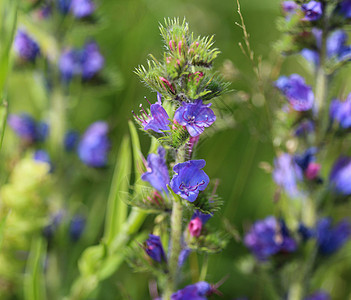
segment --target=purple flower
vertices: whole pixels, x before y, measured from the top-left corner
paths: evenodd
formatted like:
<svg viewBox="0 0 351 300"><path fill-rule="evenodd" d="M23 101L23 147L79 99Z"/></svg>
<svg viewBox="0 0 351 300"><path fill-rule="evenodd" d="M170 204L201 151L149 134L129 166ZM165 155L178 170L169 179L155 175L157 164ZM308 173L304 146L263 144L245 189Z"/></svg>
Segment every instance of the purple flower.
<svg viewBox="0 0 351 300"><path fill-rule="evenodd" d="M331 102L329 112L331 120L336 122L339 123L340 127L344 129L347 129L351 127L351 94L349 94L346 100L347 101L342 101L335 99Z"/></svg>
<svg viewBox="0 0 351 300"><path fill-rule="evenodd" d="M327 42L326 49L327 47L327 56L330 57L338 57L344 48L348 37L347 36L346 32L343 30L336 30L328 37Z"/></svg>
<svg viewBox="0 0 351 300"><path fill-rule="evenodd" d="M170 129L169 126L170 122L168 114L162 106L161 101L161 96L158 92L157 97L158 101L154 104L150 104L150 114L148 114L141 104L140 106L141 110L140 111L141 115L139 116L138 116L132 111L136 119L140 122L144 129L145 130L151 130L158 133L162 133L162 131L167 131Z"/></svg>
<svg viewBox="0 0 351 300"><path fill-rule="evenodd" d="M192 219L199 218L201 220L202 224L208 223L207 222L211 217L212 219L213 214L207 214L200 212L202 211L196 210L193 215L191 219L194 220Z"/></svg>
<svg viewBox="0 0 351 300"><path fill-rule="evenodd" d="M89 127L84 134L78 145L78 154L81 161L85 164L92 167L102 167L106 165L108 157L107 157L110 144L107 134L108 134L108 126L106 122L98 121L89 126Z"/></svg>
<svg viewBox="0 0 351 300"><path fill-rule="evenodd" d="M37 129L35 120L30 116L24 113L20 115L10 114L8 118L8 123L9 125L18 136L27 142L31 143L35 141L37 137Z"/></svg>
<svg viewBox="0 0 351 300"><path fill-rule="evenodd" d="M35 161L39 161L49 163L47 164L51 164L51 162L49 154L44 150L36 150L34 153L33 157Z"/></svg>
<svg viewBox="0 0 351 300"><path fill-rule="evenodd" d="M244 241L245 245L250 249L257 258L262 261L267 260L271 256L280 253L288 252L292 252L296 250L297 245L294 239L290 237L287 227L283 221L278 222L273 216L270 216L265 219L258 221L252 226L250 230L246 235Z"/></svg>
<svg viewBox="0 0 351 300"><path fill-rule="evenodd" d="M64 139L64 147L67 152L73 151L76 147L79 139L79 133L75 131L71 130L70 130L66 132Z"/></svg>
<svg viewBox="0 0 351 300"><path fill-rule="evenodd" d="M303 180L303 173L300 167L296 163L291 155L286 153L284 153L274 160L274 166L273 177L275 182L280 186L292 197L296 197L300 195L300 193L297 188L297 182Z"/></svg>
<svg viewBox="0 0 351 300"><path fill-rule="evenodd" d="M167 185L169 184L170 180L167 166L165 158L165 149L159 146L158 151L158 155L153 153L149 154L147 160L147 169L148 171L141 175L141 179L148 182L156 189L161 192L164 191L168 193Z"/></svg>
<svg viewBox="0 0 351 300"><path fill-rule="evenodd" d="M314 131L314 125L313 121L309 120L304 120L296 127L295 131L295 135L299 137L302 136L306 136L310 133Z"/></svg>
<svg viewBox="0 0 351 300"><path fill-rule="evenodd" d="M99 50L98 46L95 42L91 41L91 42L86 43L83 49L82 56L82 62L81 60L82 68L82 75L83 79L90 79L102 69L104 65L104 58L101 54Z"/></svg>
<svg viewBox="0 0 351 300"><path fill-rule="evenodd" d="M323 291L317 291L305 298L303 299L306 300L329 300L331 299L328 293L327 293Z"/></svg>
<svg viewBox="0 0 351 300"><path fill-rule="evenodd" d="M195 284L189 285L173 294L172 293L171 300L206 300L207 298L206 296L212 293L212 288L210 284L206 282L202 281L203 282L198 282Z"/></svg>
<svg viewBox="0 0 351 300"><path fill-rule="evenodd" d="M295 1L283 1L282 4L282 8L284 12L290 15L290 14L294 14L298 8L299 7L298 4L297 5Z"/></svg>
<svg viewBox="0 0 351 300"><path fill-rule="evenodd" d="M34 62L37 57L38 57L40 53L40 49L38 43L34 40L26 33L22 30L18 30L14 40L14 48L16 52L21 58L25 60Z"/></svg>
<svg viewBox="0 0 351 300"><path fill-rule="evenodd" d="M206 164L205 160L201 159L202 160L192 160L182 163L177 164L173 167L173 171L176 173L173 177L170 184L171 187L174 192L190 202L194 202L198 196L199 192L205 190L209 182L209 178L205 172L201 170Z"/></svg>
<svg viewBox="0 0 351 300"><path fill-rule="evenodd" d="M351 18L351 0L346 0L342 1L339 5L339 10L342 15L347 18Z"/></svg>
<svg viewBox="0 0 351 300"><path fill-rule="evenodd" d="M160 263L163 261L165 262L167 261L163 247L161 242L160 237L152 234L149 234L149 240L148 238L145 242L145 252L154 260Z"/></svg>
<svg viewBox="0 0 351 300"><path fill-rule="evenodd" d="M72 2L70 8L70 9L75 17L78 18L83 18L92 15L95 10L95 6L92 0L72 0Z"/></svg>
<svg viewBox="0 0 351 300"><path fill-rule="evenodd" d="M103 68L104 64L104 59L100 52L98 47L95 42L91 41L86 43L82 49L69 49L64 51L61 55L59 62L59 68L62 78L67 82L71 80L75 76L79 75L85 80L91 79L94 76Z"/></svg>
<svg viewBox="0 0 351 300"><path fill-rule="evenodd" d="M72 219L70 223L69 230L69 234L72 240L74 241L78 241L80 238L84 230L86 223L86 218L81 215L75 215Z"/></svg>
<svg viewBox="0 0 351 300"><path fill-rule="evenodd" d="M334 191L342 195L346 196L351 195L351 158L349 157L340 157L334 164L329 177L330 183L331 186Z"/></svg>
<svg viewBox="0 0 351 300"><path fill-rule="evenodd" d="M300 223L298 228L298 232L301 236L304 241L306 241L310 239L311 238L315 237L315 230L312 228L307 227L307 226L302 223Z"/></svg>
<svg viewBox="0 0 351 300"><path fill-rule="evenodd" d="M303 20L308 21L315 21L321 18L321 17L323 13L322 5L320 2L314 1L310 1L309 3L303 4L301 6L302 10L305 15L305 16L303 19Z"/></svg>
<svg viewBox="0 0 351 300"><path fill-rule="evenodd" d="M351 225L349 221L344 220L340 222L333 227L332 226L330 218L324 218L319 220L316 226L317 243L321 254L328 255L332 254L338 250L346 243L349 238L351 234Z"/></svg>
<svg viewBox="0 0 351 300"><path fill-rule="evenodd" d="M69 12L71 5L71 0L57 0L57 5L60 12L65 15L66 14Z"/></svg>
<svg viewBox="0 0 351 300"><path fill-rule="evenodd" d="M204 105L202 100L197 100L193 103L183 103L183 105L176 110L174 117L177 122L181 125L186 127L189 133L193 138L199 135L203 132L205 127L208 127L213 124L216 119L214 112L210 108L211 104Z"/></svg>
<svg viewBox="0 0 351 300"><path fill-rule="evenodd" d="M320 62L319 55L317 51L305 48L300 53L307 61L313 64L313 66L318 66Z"/></svg>
<svg viewBox="0 0 351 300"><path fill-rule="evenodd" d="M294 110L299 111L306 111L311 109L313 105L314 99L314 95L312 90L310 86L306 85L304 78L297 74L293 74L289 76L291 77L282 76L275 82L275 86L286 96L290 104Z"/></svg>

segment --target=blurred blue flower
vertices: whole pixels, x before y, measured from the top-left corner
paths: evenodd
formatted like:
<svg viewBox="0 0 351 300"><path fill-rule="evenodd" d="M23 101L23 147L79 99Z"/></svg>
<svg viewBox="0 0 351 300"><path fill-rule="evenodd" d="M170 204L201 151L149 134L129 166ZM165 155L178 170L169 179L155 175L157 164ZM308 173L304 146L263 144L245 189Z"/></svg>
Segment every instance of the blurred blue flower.
<svg viewBox="0 0 351 300"><path fill-rule="evenodd" d="M313 66L318 66L320 62L319 55L317 51L305 48L299 53L309 62L312 63Z"/></svg>
<svg viewBox="0 0 351 300"><path fill-rule="evenodd" d="M160 263L162 262L166 262L167 261L166 257L161 241L160 237L152 234L149 234L149 238L145 241L145 246L144 248L146 253L154 260Z"/></svg>
<svg viewBox="0 0 351 300"><path fill-rule="evenodd" d="M349 238L351 234L351 223L345 220L340 222L333 227L332 228L332 223L330 218L324 218L319 220L316 226L316 236L320 254L328 255L332 254L338 250L346 243Z"/></svg>
<svg viewBox="0 0 351 300"><path fill-rule="evenodd" d="M202 211L196 210L193 215L191 219L194 220L192 219L199 218L201 220L202 224L208 223L207 222L211 217L212 219L213 214L207 214L200 212Z"/></svg>
<svg viewBox="0 0 351 300"><path fill-rule="evenodd" d="M86 224L86 220L84 216L80 215L74 215L70 223L69 229L69 233L70 237L73 241L78 241L80 238L84 230Z"/></svg>
<svg viewBox="0 0 351 300"><path fill-rule="evenodd" d="M169 126L170 122L168 114L162 106L161 100L161 96L158 92L157 97L157 102L154 104L150 104L150 114L148 114L141 104L140 106L141 110L140 111L140 116L138 116L132 111L136 119L140 122L144 129L145 130L153 130L153 131L158 133L162 133L162 131L167 131L170 129Z"/></svg>
<svg viewBox="0 0 351 300"><path fill-rule="evenodd" d="M192 250L186 247L182 249L179 255L178 260L178 267L182 267L192 251Z"/></svg>
<svg viewBox="0 0 351 300"><path fill-rule="evenodd" d="M91 79L93 77L103 68L104 64L104 58L101 54L99 50L98 45L93 41L91 41L86 43L82 49L66 49L61 55L59 61L59 69L62 77L64 81L68 82L75 76L81 76L85 80Z"/></svg>
<svg viewBox="0 0 351 300"><path fill-rule="evenodd" d="M210 284L206 282L202 281L191 285L189 285L173 294L172 293L171 300L206 300L207 298L206 296L212 293L212 288Z"/></svg>
<svg viewBox="0 0 351 300"><path fill-rule="evenodd" d="M204 105L202 100L198 99L193 103L184 103L176 111L174 117L177 122L181 125L186 127L189 133L193 138L199 135L203 132L205 127L208 127L213 124L216 119L214 113L211 108L210 109L211 104Z"/></svg>
<svg viewBox="0 0 351 300"><path fill-rule="evenodd" d="M311 238L315 237L315 230L312 228L307 227L307 226L302 223L300 223L298 228L298 232L304 241L306 241L310 239Z"/></svg>
<svg viewBox="0 0 351 300"><path fill-rule="evenodd" d="M158 155L153 153L149 154L147 158L147 172L141 175L141 179L148 182L156 189L161 192L164 191L168 194L167 184L168 185L170 181L168 169L165 158L165 149L159 146L158 151Z"/></svg>
<svg viewBox="0 0 351 300"><path fill-rule="evenodd" d="M299 5L294 1L283 1L282 3L282 7L283 11L289 15L294 14L299 7Z"/></svg>
<svg viewBox="0 0 351 300"><path fill-rule="evenodd" d="M173 177L170 184L171 187L174 192L190 202L194 202L198 196L199 192L205 190L209 182L209 178L205 172L201 170L206 164L205 160L201 159L202 160L192 160L177 164L173 167L173 171L176 173Z"/></svg>
<svg viewBox="0 0 351 300"><path fill-rule="evenodd" d="M338 9L339 7L339 11L344 17L348 18L351 18L351 0L343 0L345 1L341 1L341 4L340 2Z"/></svg>
<svg viewBox="0 0 351 300"><path fill-rule="evenodd" d="M92 41L85 43L82 53L81 64L82 62L82 75L83 79L90 79L102 69L104 65L104 58L101 54L99 50L99 48L96 42Z"/></svg>
<svg viewBox="0 0 351 300"><path fill-rule="evenodd" d="M81 139L78 146L78 154L81 161L85 164L91 167L102 167L106 165L108 157L108 152L110 147L110 143L108 137L108 126L106 122L101 121L97 121L88 127L88 128Z"/></svg>
<svg viewBox="0 0 351 300"><path fill-rule="evenodd" d="M306 300L329 300L331 299L328 293L323 291L317 291L305 298L303 299Z"/></svg>
<svg viewBox="0 0 351 300"><path fill-rule="evenodd" d="M295 154L294 156L294 160L296 164L300 167L303 172L305 172L307 169L310 163L315 161L315 156L317 152L317 148L313 147L312 147L308 149L303 153L301 154Z"/></svg>
<svg viewBox="0 0 351 300"><path fill-rule="evenodd" d="M306 111L311 109L313 105L314 101L314 95L311 87L305 84L304 78L297 74L293 74L288 77L284 76L279 77L277 81L275 82L275 86L283 93L294 110L299 111Z"/></svg>
<svg viewBox="0 0 351 300"><path fill-rule="evenodd" d="M329 177L331 188L336 192L342 195L351 195L351 158L349 157L340 157L334 164Z"/></svg>
<svg viewBox="0 0 351 300"><path fill-rule="evenodd" d="M303 20L308 21L315 21L321 18L321 17L323 13L323 8L321 3L317 1L311 1L307 3L301 5L302 10L305 16L303 19Z"/></svg>
<svg viewBox="0 0 351 300"><path fill-rule="evenodd" d="M47 226L44 227L43 232L44 237L45 237L49 240L53 237L57 229L57 228L61 222L64 214L62 211L58 211L60 212L56 213L51 217L50 222Z"/></svg>
<svg viewBox="0 0 351 300"><path fill-rule="evenodd" d="M17 54L23 59L29 61L34 62L36 58L40 55L40 49L38 43L29 36L26 32L22 30L18 30L14 40L14 49Z"/></svg>
<svg viewBox="0 0 351 300"><path fill-rule="evenodd" d="M276 183L281 187L292 197L296 197L300 196L300 192L298 190L297 186L297 182L303 180L303 173L300 167L296 163L291 155L287 153L284 153L274 160L274 165L273 178Z"/></svg>
<svg viewBox="0 0 351 300"><path fill-rule="evenodd" d="M65 15L66 13L67 15L70 10L72 0L56 0L57 5L60 12Z"/></svg>
<svg viewBox="0 0 351 300"><path fill-rule="evenodd" d="M296 127L295 131L295 135L299 137L303 136L307 136L308 134L313 132L315 128L314 123L313 121L309 120L304 120Z"/></svg>
<svg viewBox="0 0 351 300"><path fill-rule="evenodd" d="M336 121L340 126L341 128L346 129L351 127L351 95L350 93L345 101L341 101L337 99L332 100L329 111L330 117L332 121Z"/></svg>
<svg viewBox="0 0 351 300"><path fill-rule="evenodd" d="M70 130L66 132L64 139L64 147L67 152L69 152L75 150L76 147L79 139L79 134L78 132L73 130Z"/></svg>
<svg viewBox="0 0 351 300"><path fill-rule="evenodd" d="M18 136L27 142L31 142L30 143L35 141L37 137L37 132L36 123L34 119L30 116L24 113L20 115L10 114L7 121L9 125Z"/></svg>
<svg viewBox="0 0 351 300"><path fill-rule="evenodd" d="M70 8L73 14L76 18L83 18L92 15L95 10L95 5L93 1L91 0L72 0L71 6Z"/></svg>
<svg viewBox="0 0 351 300"><path fill-rule="evenodd" d="M51 164L51 160L49 154L44 150L36 150L33 155L34 160L49 163L47 164Z"/></svg>
<svg viewBox="0 0 351 300"><path fill-rule="evenodd" d="M45 141L49 134L49 130L50 130L49 126L46 122L42 121L40 121L37 123L36 130L36 141L41 142Z"/></svg>
<svg viewBox="0 0 351 300"><path fill-rule="evenodd" d="M297 245L294 239L290 237L287 227L283 221L277 221L274 216L270 216L265 219L255 222L248 233L245 235L244 242L246 246L252 251L256 258L262 261L267 260L271 256L279 253L292 252L297 249Z"/></svg>

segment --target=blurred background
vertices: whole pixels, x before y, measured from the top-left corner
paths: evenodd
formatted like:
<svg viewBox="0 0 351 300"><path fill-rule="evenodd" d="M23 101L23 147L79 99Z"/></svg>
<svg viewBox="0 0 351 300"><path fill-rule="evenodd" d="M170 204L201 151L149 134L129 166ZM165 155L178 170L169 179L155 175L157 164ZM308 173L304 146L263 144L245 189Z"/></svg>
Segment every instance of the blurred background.
<svg viewBox="0 0 351 300"><path fill-rule="evenodd" d="M105 59L103 75L109 84L87 88L73 85L70 101L75 105L75 113L69 116L69 126L82 133L95 120L107 120L111 127L112 148L109 158L109 168L103 172L91 172L82 168L75 171L81 173L83 178L73 189L82 191L79 195L67 194L71 202L84 203L83 211L88 215L94 200L94 209L100 211L101 219L86 229L100 231L114 163L122 137L128 133L128 120L132 119L131 110L137 108L140 103L144 103L144 95L153 103L156 97L139 80L134 71L138 65L145 64L149 54L160 57L163 45L158 27L166 17L186 18L192 31L197 35L215 35L215 45L222 53L215 62L215 67L231 84L231 92L217 100L214 107L230 116L227 128L208 137L200 146L196 157L205 159L207 163L205 170L211 179L220 178L218 193L224 200L223 209L209 222L231 230L233 237L225 251L210 257L207 281L215 283L228 276L220 289L224 295L222 299L231 299L247 296L251 299L263 299L265 280L258 274L254 277L244 271L252 267L246 260L248 252L239 240L240 235L253 221L273 213L273 203L275 188L270 174L264 171L262 166L268 169L273 160L274 151L269 137L265 101L271 101L260 94L260 89L270 89L269 78L275 77L272 65L276 65L278 56L271 47L280 36L276 28L276 19L280 12L279 0L241 0L241 9L250 37L251 46L256 56L262 56L263 87L259 85L250 61L242 52L237 43L243 42L243 31L234 23L240 21L235 0L175 0L171 1L157 0L97 0L96 25L70 26L66 42L69 46L81 46L88 36L96 40ZM46 115L40 115L46 95L38 83L38 78L29 71L14 72L10 78L8 86L8 96L10 113L29 112L38 119L45 119ZM98 299L145 299L148 294L148 275L133 272L126 264L113 277L103 283ZM1 165L5 170L6 158L10 157L16 144L16 138L11 130L7 129ZM149 138L140 132L141 141L146 156L149 145ZM28 24L27 18L21 17L18 22L19 26ZM86 246L93 241L86 238ZM7 179L2 178L0 184ZM51 51L49 46L45 51ZM152 223L151 218L146 221Z"/></svg>

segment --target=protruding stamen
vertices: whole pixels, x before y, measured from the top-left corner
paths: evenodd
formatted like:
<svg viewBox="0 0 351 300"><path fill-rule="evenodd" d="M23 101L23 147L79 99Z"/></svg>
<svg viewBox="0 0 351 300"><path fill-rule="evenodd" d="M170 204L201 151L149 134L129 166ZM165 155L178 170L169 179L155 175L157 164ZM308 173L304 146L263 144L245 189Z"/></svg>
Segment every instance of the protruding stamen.
<svg viewBox="0 0 351 300"><path fill-rule="evenodd" d="M142 122L142 120L138 117L134 111L133 109L132 112L132 113L138 121Z"/></svg>
<svg viewBox="0 0 351 300"><path fill-rule="evenodd" d="M151 104L149 100L148 100L146 96L144 97L146 101L147 101L150 106L151 106Z"/></svg>

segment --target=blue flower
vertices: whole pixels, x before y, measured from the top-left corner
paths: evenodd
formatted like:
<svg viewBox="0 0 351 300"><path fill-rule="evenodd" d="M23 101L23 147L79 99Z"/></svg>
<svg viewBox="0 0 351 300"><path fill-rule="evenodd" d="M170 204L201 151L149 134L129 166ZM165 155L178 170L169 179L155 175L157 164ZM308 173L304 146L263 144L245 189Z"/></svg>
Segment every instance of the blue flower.
<svg viewBox="0 0 351 300"><path fill-rule="evenodd" d="M86 218L81 215L75 215L72 219L70 223L69 230L69 234L72 240L74 241L78 241L80 238L84 230L86 223Z"/></svg>
<svg viewBox="0 0 351 300"><path fill-rule="evenodd" d="M104 59L99 50L98 45L93 41L91 41L86 43L82 49L69 49L64 51L61 55L59 62L59 69L63 80L67 82L71 80L75 76L81 76L85 80L91 79L94 76L103 68L104 64Z"/></svg>
<svg viewBox="0 0 351 300"><path fill-rule="evenodd" d="M284 153L274 160L274 166L273 177L275 182L280 186L292 197L296 197L300 195L300 193L297 188L297 182L303 180L303 173L300 167L296 163L291 155L287 153Z"/></svg>
<svg viewBox="0 0 351 300"><path fill-rule="evenodd" d="M207 298L206 296L212 293L212 288L210 284L206 282L202 281L203 282L198 282L194 284L186 286L186 287L178 291L171 296L171 300L206 300Z"/></svg>
<svg viewBox="0 0 351 300"><path fill-rule="evenodd" d="M306 300L329 300L331 299L329 294L323 291L317 291L305 298L303 299Z"/></svg>
<svg viewBox="0 0 351 300"><path fill-rule="evenodd" d="M197 100L193 103L183 103L183 105L176 110L174 118L181 125L186 127L189 133L193 138L199 135L203 132L205 127L208 127L213 124L216 119L214 112L210 108L211 104L204 105L202 100Z"/></svg>
<svg viewBox="0 0 351 300"><path fill-rule="evenodd" d="M78 154L81 161L85 164L92 167L102 167L106 165L108 157L108 152L110 147L110 143L108 137L108 126L106 122L98 121L89 126L89 127L84 134L78 145Z"/></svg>
<svg viewBox="0 0 351 300"><path fill-rule="evenodd" d="M192 160L182 163L177 164L173 167L173 171L176 173L173 177L170 184L171 187L174 192L190 202L194 202L198 196L199 192L205 190L209 182L209 178L205 172L201 169L205 166L206 162L202 159L203 160Z"/></svg>
<svg viewBox="0 0 351 300"><path fill-rule="evenodd" d="M49 163L47 164L51 164L51 160L49 154L44 150L36 150L33 155L34 160Z"/></svg>
<svg viewBox="0 0 351 300"><path fill-rule="evenodd" d="M16 115L14 114L10 114L8 118L8 123L9 125L19 137L26 141L30 143L35 141L37 137L37 132L36 123L34 119L30 116L27 114Z"/></svg>
<svg viewBox="0 0 351 300"><path fill-rule="evenodd" d="M314 95L312 90L310 86L306 85L304 78L297 74L293 74L289 76L291 77L282 76L275 82L275 86L287 97L287 99L294 110L299 111L306 111L311 109L313 105L314 101Z"/></svg>
<svg viewBox="0 0 351 300"><path fill-rule="evenodd" d="M287 227L283 221L278 221L272 216L270 216L265 219L258 221L252 226L250 230L245 236L244 241L245 245L249 248L258 259L263 261L268 259L269 257L279 253L290 252L296 251L297 245L294 239L290 237Z"/></svg>
<svg viewBox="0 0 351 300"><path fill-rule="evenodd" d="M294 1L283 1L282 3L282 7L283 11L289 15L290 15L294 14L299 7L298 4Z"/></svg>
<svg viewBox="0 0 351 300"><path fill-rule="evenodd" d="M351 225L349 221L343 220L333 227L332 226L330 218L324 218L319 220L317 224L316 229L317 242L320 254L328 255L332 254L338 250L346 243L349 238L351 234Z"/></svg>
<svg viewBox="0 0 351 300"><path fill-rule="evenodd" d="M62 211L59 211L59 212L53 215L50 219L50 223L46 226L43 229L43 235L49 240L53 237L56 231L62 220L63 216L64 215Z"/></svg>
<svg viewBox="0 0 351 300"><path fill-rule="evenodd" d="M309 2L301 5L302 10L305 16L303 19L303 20L308 21L315 21L321 18L323 11L322 4L319 2L315 1L311 1Z"/></svg>
<svg viewBox="0 0 351 300"><path fill-rule="evenodd" d="M76 147L79 139L79 133L75 131L71 130L70 130L66 132L64 139L64 147L67 152L73 151Z"/></svg>
<svg viewBox="0 0 351 300"><path fill-rule="evenodd" d="M337 99L335 99L331 102L329 111L330 117L332 121L336 121L340 126L341 128L346 129L351 127L351 94L349 94L346 100L347 101L341 101Z"/></svg>
<svg viewBox="0 0 351 300"><path fill-rule="evenodd" d="M297 153L294 157L294 160L296 164L300 167L303 172L305 172L307 169L310 163L315 161L315 156L317 152L317 149L314 147L310 147L312 148L307 149L304 153L299 155Z"/></svg>
<svg viewBox="0 0 351 300"><path fill-rule="evenodd" d="M304 241L306 241L310 239L311 238L315 237L315 230L312 228L307 227L307 226L302 223L300 223L298 228L298 232L301 236Z"/></svg>
<svg viewBox="0 0 351 300"><path fill-rule="evenodd" d="M83 18L92 15L95 10L95 6L92 0L72 0L71 6L70 9L75 17L78 18Z"/></svg>
<svg viewBox="0 0 351 300"><path fill-rule="evenodd" d="M140 106L141 110L140 111L141 115L139 116L138 116L132 111L136 119L140 122L144 129L145 130L151 130L158 133L162 133L162 131L167 131L170 129L169 126L170 122L168 114L162 106L161 101L161 96L158 92L157 97L158 101L154 104L150 104L150 114L146 112L146 111L141 104Z"/></svg>
<svg viewBox="0 0 351 300"><path fill-rule="evenodd" d="M161 192L164 191L168 193L167 185L169 184L170 180L167 166L165 158L165 149L159 146L158 151L158 155L153 153L149 154L147 160L147 167L148 171L141 175L142 180L149 182L154 188Z"/></svg>
<svg viewBox="0 0 351 300"><path fill-rule="evenodd" d="M30 37L27 33L22 30L18 30L14 40L14 49L19 56L23 59L25 60L34 62L36 58L40 55L40 49L38 43Z"/></svg>
<svg viewBox="0 0 351 300"><path fill-rule="evenodd" d="M331 188L336 192L342 195L347 195L345 196L351 195L351 158L349 157L340 157L334 164L329 177Z"/></svg>
<svg viewBox="0 0 351 300"><path fill-rule="evenodd" d="M104 58L101 54L99 50L98 45L93 41L89 42L87 42L84 46L82 54L82 75L83 79L89 79L96 75L103 67L104 65Z"/></svg>
<svg viewBox="0 0 351 300"><path fill-rule="evenodd" d="M307 61L313 64L313 66L318 66L320 62L319 55L319 53L317 51L305 48L300 53Z"/></svg>
<svg viewBox="0 0 351 300"><path fill-rule="evenodd" d="M167 261L163 247L161 242L160 237L152 234L149 234L149 240L148 238L145 242L145 246L144 248L146 253L154 260L160 263L162 262L166 262Z"/></svg>
<svg viewBox="0 0 351 300"><path fill-rule="evenodd" d="M57 5L60 12L65 15L66 13L67 15L69 11L71 6L71 0L57 0Z"/></svg>
<svg viewBox="0 0 351 300"><path fill-rule="evenodd" d="M348 18L351 18L351 0L345 0L340 3L338 9L339 7L339 11L344 17Z"/></svg>
<svg viewBox="0 0 351 300"><path fill-rule="evenodd" d="M303 136L307 136L309 133L313 132L315 128L314 123L313 121L309 120L304 120L296 127L295 131L295 135L299 137Z"/></svg>

